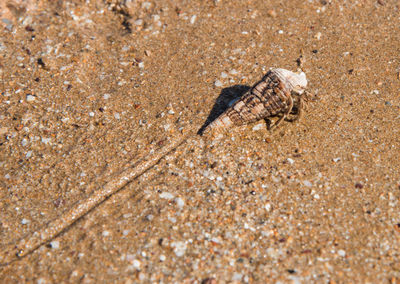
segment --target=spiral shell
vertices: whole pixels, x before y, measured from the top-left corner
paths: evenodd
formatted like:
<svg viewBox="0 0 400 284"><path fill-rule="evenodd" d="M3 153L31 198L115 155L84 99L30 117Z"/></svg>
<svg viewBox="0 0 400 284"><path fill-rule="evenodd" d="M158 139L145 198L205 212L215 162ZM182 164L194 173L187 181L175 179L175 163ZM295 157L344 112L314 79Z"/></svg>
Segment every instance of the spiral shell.
<svg viewBox="0 0 400 284"><path fill-rule="evenodd" d="M220 130L253 122L272 116L280 114L284 116L288 115L292 109L293 103L292 92L302 94L307 85L307 80L304 72L299 73L295 73L285 69L276 68L267 72L262 79L258 82L236 102L204 129L203 133L214 132L214 130Z"/></svg>

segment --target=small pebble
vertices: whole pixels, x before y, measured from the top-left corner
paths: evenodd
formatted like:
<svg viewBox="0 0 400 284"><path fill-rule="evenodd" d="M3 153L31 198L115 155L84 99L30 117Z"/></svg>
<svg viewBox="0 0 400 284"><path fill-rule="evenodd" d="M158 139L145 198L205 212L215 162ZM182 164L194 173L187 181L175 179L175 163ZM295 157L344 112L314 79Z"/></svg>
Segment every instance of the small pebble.
<svg viewBox="0 0 400 284"><path fill-rule="evenodd" d="M111 95L107 93L103 95L103 99L107 100L108 99L109 99Z"/></svg>
<svg viewBox="0 0 400 284"><path fill-rule="evenodd" d="M230 70L229 73L233 75L237 75L238 73L238 71L234 69Z"/></svg>
<svg viewBox="0 0 400 284"><path fill-rule="evenodd" d="M46 138L42 137L41 140L41 142L47 145L48 144L51 142L51 138Z"/></svg>
<svg viewBox="0 0 400 284"><path fill-rule="evenodd" d="M242 279L243 275L241 273L235 272L234 272L232 277L232 281L239 281L239 283Z"/></svg>
<svg viewBox="0 0 400 284"><path fill-rule="evenodd" d="M137 19L139 20L135 20L134 23L134 24L139 26L143 24L143 20L141 19Z"/></svg>
<svg viewBox="0 0 400 284"><path fill-rule="evenodd" d="M287 161L292 165L294 162L294 160L290 158L287 158Z"/></svg>
<svg viewBox="0 0 400 284"><path fill-rule="evenodd" d="M31 157L32 155L32 151L28 151L25 156L27 159Z"/></svg>
<svg viewBox="0 0 400 284"><path fill-rule="evenodd" d="M174 253L177 255L175 256L181 257L185 254L187 246L186 248L186 246L185 242L173 242L172 244L171 242L171 247L174 247Z"/></svg>
<svg viewBox="0 0 400 284"><path fill-rule="evenodd" d="M264 124L265 123L260 123L256 125L252 128L253 131L257 131L263 129L265 127Z"/></svg>
<svg viewBox="0 0 400 284"><path fill-rule="evenodd" d="M359 183L356 183L355 186L355 188L360 189L362 189L363 188L363 184Z"/></svg>
<svg viewBox="0 0 400 284"><path fill-rule="evenodd" d="M185 204L184 200L182 198L178 197L177 199L176 197L176 203L179 208L183 208Z"/></svg>
<svg viewBox="0 0 400 284"><path fill-rule="evenodd" d="M106 237L110 235L110 232L108 231L103 231L102 234L105 238Z"/></svg>
<svg viewBox="0 0 400 284"><path fill-rule="evenodd" d="M25 225L31 222L30 221L30 220L24 218L23 220L22 218L21 224Z"/></svg>
<svg viewBox="0 0 400 284"><path fill-rule="evenodd" d="M217 80L216 80L214 84L215 84L216 87L222 87L223 85L223 83L221 81Z"/></svg>
<svg viewBox="0 0 400 284"><path fill-rule="evenodd" d="M172 199L175 197L172 193L167 192L163 192L160 194L160 198L171 200Z"/></svg>
<svg viewBox="0 0 400 284"><path fill-rule="evenodd" d="M36 97L32 95L28 94L26 97L26 101L28 102L32 102L36 100Z"/></svg>
<svg viewBox="0 0 400 284"><path fill-rule="evenodd" d="M141 6L142 8L147 10L151 8L151 2L143 2Z"/></svg>
<svg viewBox="0 0 400 284"><path fill-rule="evenodd" d="M310 181L306 180L305 180L304 179L303 184L308 187L312 187L312 183Z"/></svg>
<svg viewBox="0 0 400 284"><path fill-rule="evenodd" d="M54 249L59 249L60 245L60 242L57 240L53 240L55 241L50 242L51 248Z"/></svg>
<svg viewBox="0 0 400 284"><path fill-rule="evenodd" d="M339 256L344 257L345 257L346 253L344 250L339 250L338 252Z"/></svg>
<svg viewBox="0 0 400 284"><path fill-rule="evenodd" d="M195 15L193 15L190 20L190 23L193 24L195 23L197 16Z"/></svg>

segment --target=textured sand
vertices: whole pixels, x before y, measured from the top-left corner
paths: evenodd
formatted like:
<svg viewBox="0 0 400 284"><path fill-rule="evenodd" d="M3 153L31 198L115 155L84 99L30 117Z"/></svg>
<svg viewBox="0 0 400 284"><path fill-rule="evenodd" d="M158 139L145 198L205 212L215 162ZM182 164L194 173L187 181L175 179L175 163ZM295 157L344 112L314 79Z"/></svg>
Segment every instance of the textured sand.
<svg viewBox="0 0 400 284"><path fill-rule="evenodd" d="M267 132L264 122L235 128L213 140L193 136L144 174L127 185L50 242L24 257L0 268L0 282L73 282L96 283L103 281L128 283L145 282L181 283L268 282L367 282L400 283L400 58L399 1L282 1L127 1L126 6L117 1L55 1L1 2L0 7L0 253L41 228L93 194L123 169L127 163L149 155L174 142L183 134L198 130L216 108L215 103L236 97L259 79L272 66L296 71L299 57L315 99L309 103L302 119L295 123L284 123L274 132Z"/></svg>

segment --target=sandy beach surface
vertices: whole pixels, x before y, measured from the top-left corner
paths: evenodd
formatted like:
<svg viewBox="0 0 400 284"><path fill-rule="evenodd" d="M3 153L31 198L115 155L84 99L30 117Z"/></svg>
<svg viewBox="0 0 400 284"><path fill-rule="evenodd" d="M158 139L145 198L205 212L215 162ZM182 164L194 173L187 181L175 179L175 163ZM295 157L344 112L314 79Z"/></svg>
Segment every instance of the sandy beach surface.
<svg viewBox="0 0 400 284"><path fill-rule="evenodd" d="M4 0L0 5L0 257L0 283L139 283L400 283L400 2L393 0L365 1L263 1L259 0L237 1L140 1L92 0L84 1ZM241 95L274 66L295 71L300 67L306 73L312 98L307 103L302 118L294 123L284 122L273 132L267 130L265 121L233 128L211 139L195 135L215 109ZM146 171L133 179L64 230L25 255L19 240L41 239L52 221L64 218L78 205L95 196L118 174L182 139L187 134L183 142Z"/></svg>

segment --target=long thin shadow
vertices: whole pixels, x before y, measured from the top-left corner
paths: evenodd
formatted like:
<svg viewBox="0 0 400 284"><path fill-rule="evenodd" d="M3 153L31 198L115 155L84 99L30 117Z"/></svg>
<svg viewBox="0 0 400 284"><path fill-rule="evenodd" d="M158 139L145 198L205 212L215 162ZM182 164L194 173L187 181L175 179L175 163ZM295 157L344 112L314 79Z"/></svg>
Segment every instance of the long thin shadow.
<svg viewBox="0 0 400 284"><path fill-rule="evenodd" d="M197 134L202 135L208 125L212 123L216 119L227 109L232 105L232 101L235 101L245 94L251 87L244 85L233 85L235 86L223 88L215 103L210 113L202 127L198 130Z"/></svg>

